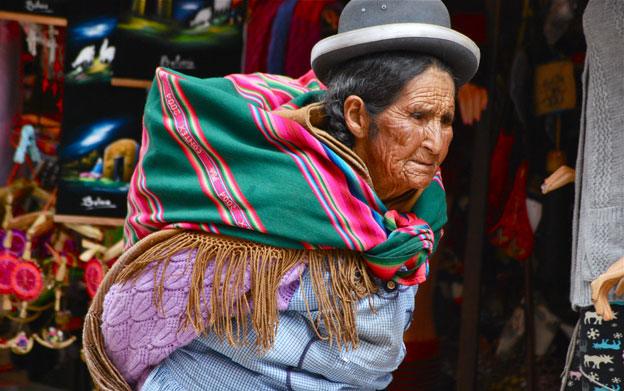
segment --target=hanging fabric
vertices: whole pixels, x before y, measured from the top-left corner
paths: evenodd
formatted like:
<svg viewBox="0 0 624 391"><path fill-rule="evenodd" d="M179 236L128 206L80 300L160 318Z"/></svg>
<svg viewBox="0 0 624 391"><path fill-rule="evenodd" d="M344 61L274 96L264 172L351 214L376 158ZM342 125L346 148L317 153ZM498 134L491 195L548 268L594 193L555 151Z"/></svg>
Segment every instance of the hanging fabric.
<svg viewBox="0 0 624 391"><path fill-rule="evenodd" d="M274 74L284 74L284 69L285 57L289 34L290 27L294 10L298 0L284 0L280 6L275 17L271 31L270 41L268 50L267 65L268 72Z"/></svg>
<svg viewBox="0 0 624 391"><path fill-rule="evenodd" d="M517 171L512 191L504 209L502 217L490 232L491 236L490 240L493 245L499 247L510 257L520 261L526 259L533 253L534 241L533 231L529 219L526 202L527 196L526 190L528 170L528 162L524 161L520 165Z"/></svg>
<svg viewBox="0 0 624 391"><path fill-rule="evenodd" d="M490 229L499 218L502 212L506 187L508 182L510 157L514 141L514 137L512 133L507 134L504 129L501 129L498 136L497 141L492 153L490 165L489 184L487 199L488 203L487 214L487 225Z"/></svg>
<svg viewBox="0 0 624 391"><path fill-rule="evenodd" d="M14 124L14 120L19 112L19 108L21 101L19 83L14 82L20 79L20 65L21 37L19 24L15 22L0 21L0 183L4 183L8 174L11 164L12 153L9 138L9 133Z"/></svg>
<svg viewBox="0 0 624 391"><path fill-rule="evenodd" d="M270 32L276 14L283 0L259 0L250 5L249 18L245 31L244 63L243 68L243 73L263 72L267 71L266 67L269 44L271 36Z"/></svg>
<svg viewBox="0 0 624 391"><path fill-rule="evenodd" d="M310 55L312 48L321 38L321 16L325 7L332 3L332 0L319 0L317 1L299 1L296 6L291 22L285 59L285 75L292 77L299 77L307 72L310 68Z"/></svg>

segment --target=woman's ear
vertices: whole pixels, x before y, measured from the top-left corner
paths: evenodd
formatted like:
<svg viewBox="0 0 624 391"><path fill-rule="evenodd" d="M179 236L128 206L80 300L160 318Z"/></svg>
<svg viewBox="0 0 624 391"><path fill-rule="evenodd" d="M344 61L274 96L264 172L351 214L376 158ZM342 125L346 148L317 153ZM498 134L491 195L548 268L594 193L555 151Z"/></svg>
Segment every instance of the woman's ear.
<svg viewBox="0 0 624 391"><path fill-rule="evenodd" d="M367 137L369 132L370 117L363 101L359 96L351 95L345 99L344 106L344 118L347 127L356 139L362 139Z"/></svg>

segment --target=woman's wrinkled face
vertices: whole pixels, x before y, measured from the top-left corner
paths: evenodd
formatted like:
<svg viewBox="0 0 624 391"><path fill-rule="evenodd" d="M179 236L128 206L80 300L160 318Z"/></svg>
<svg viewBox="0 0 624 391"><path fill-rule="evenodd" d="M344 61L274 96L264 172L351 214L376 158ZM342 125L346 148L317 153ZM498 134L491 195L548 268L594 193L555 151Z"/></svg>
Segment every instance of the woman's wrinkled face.
<svg viewBox="0 0 624 391"><path fill-rule="evenodd" d="M356 138L354 150L364 161L369 169L375 190L382 199L387 200L400 196L411 190L423 189L430 184L439 166L445 159L453 134L452 125L455 107L455 88L451 75L435 67L431 67L407 83L396 100L373 120L365 113L360 117L362 128L354 132L350 125L351 120L357 119L353 112L348 113L349 97L345 102L345 116L348 126Z"/></svg>

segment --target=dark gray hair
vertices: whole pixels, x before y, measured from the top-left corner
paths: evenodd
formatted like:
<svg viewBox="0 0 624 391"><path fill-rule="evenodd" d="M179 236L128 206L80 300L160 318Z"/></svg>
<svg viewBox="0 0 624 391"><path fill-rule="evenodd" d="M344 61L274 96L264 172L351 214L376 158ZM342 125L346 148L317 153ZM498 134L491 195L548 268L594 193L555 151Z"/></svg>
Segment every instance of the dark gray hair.
<svg viewBox="0 0 624 391"><path fill-rule="evenodd" d="M328 132L342 143L349 147L354 147L354 137L346 126L344 116L344 103L347 97L351 95L359 96L364 102L367 110L374 120L377 115L382 112L398 98L400 92L408 82L431 67L435 67L449 73L457 87L457 83L450 68L434 57L406 52L386 52L378 54L355 58L343 64L338 68L330 73L327 84L328 89L323 101L328 120Z"/></svg>

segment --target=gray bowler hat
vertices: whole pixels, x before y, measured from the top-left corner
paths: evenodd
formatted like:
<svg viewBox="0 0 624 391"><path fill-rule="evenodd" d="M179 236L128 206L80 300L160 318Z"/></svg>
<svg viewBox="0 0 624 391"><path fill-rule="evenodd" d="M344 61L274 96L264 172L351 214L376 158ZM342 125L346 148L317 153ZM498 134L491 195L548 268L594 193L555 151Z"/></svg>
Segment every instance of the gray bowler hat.
<svg viewBox="0 0 624 391"><path fill-rule="evenodd" d="M437 58L451 68L460 85L472 79L478 68L480 59L480 51L477 45L468 37L450 28L450 17L447 9L441 0L351 0L345 7L340 17L338 33L320 41L313 47L311 55L312 68L320 81L326 82L331 70L349 59L378 52L391 51L410 51L430 55Z"/></svg>

